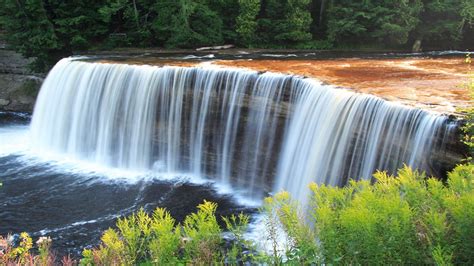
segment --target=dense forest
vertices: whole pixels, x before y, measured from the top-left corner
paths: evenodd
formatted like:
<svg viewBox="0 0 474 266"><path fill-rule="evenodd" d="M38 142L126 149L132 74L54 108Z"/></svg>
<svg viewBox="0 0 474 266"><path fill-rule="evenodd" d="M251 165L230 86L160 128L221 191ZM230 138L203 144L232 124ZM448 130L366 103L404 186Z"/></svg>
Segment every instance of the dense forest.
<svg viewBox="0 0 474 266"><path fill-rule="evenodd" d="M239 47L260 48L331 49L410 49L414 48L434 49L472 48L474 44L474 0L401 0L397 1L377 0L178 0L93 0L72 1L50 0L1 0L0 29L6 32L6 39L12 47L27 57L36 57L36 69L45 70L59 58L70 55L73 51L95 49L110 49L118 47L145 47L190 48L212 45L233 44Z"/></svg>

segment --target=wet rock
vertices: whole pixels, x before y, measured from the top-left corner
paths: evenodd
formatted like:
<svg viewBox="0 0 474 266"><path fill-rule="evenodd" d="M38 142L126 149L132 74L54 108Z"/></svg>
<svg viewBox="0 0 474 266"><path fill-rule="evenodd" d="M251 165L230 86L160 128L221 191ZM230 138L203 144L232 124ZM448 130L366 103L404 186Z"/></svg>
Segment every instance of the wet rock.
<svg viewBox="0 0 474 266"><path fill-rule="evenodd" d="M11 103L10 102L10 101L6 99L0 99L0 106L6 106Z"/></svg>
<svg viewBox="0 0 474 266"><path fill-rule="evenodd" d="M27 124L31 121L31 117L30 113L9 112L1 112L0 110L0 125L7 125L11 124L14 125L23 124Z"/></svg>
<svg viewBox="0 0 474 266"><path fill-rule="evenodd" d="M28 67L28 65L31 61L30 59L26 59L14 51L6 49L6 44L2 48L0 45L0 111L32 112L37 94L42 83L44 74L32 73Z"/></svg>
<svg viewBox="0 0 474 266"><path fill-rule="evenodd" d="M37 94L38 93L42 83L42 79L35 76L28 75L12 74L0 74L0 111L30 112L32 112Z"/></svg>

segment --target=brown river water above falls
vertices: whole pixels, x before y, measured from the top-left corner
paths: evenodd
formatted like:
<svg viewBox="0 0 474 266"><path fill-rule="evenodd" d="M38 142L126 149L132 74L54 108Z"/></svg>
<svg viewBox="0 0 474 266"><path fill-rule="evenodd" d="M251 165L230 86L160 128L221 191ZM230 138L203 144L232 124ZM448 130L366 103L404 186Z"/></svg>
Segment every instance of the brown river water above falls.
<svg viewBox="0 0 474 266"><path fill-rule="evenodd" d="M316 78L330 84L355 90L359 92L375 95L390 101L398 101L404 104L443 113L455 113L456 109L466 107L469 102L469 95L465 85L469 75L469 65L465 63L463 56L454 58L439 58L435 59L427 58L377 59L348 59L326 60L263 60L229 61L217 61L216 64L235 67L243 67L261 71L281 72Z"/></svg>
<svg viewBox="0 0 474 266"><path fill-rule="evenodd" d="M465 56L438 58L419 57L380 59L354 58L332 59L293 59L289 60L269 59L229 60L212 60L201 62L156 59L156 57L144 58L131 58L119 62L130 64L145 64L162 66L167 65L188 67L203 64L211 64L216 66L245 68L260 71L266 71L297 75L315 78L329 84L380 97L386 100L400 102L407 105L446 114L458 114L459 110L469 105L469 95L466 86L471 70L469 65L465 63ZM105 63L114 63L114 60L101 60Z"/></svg>

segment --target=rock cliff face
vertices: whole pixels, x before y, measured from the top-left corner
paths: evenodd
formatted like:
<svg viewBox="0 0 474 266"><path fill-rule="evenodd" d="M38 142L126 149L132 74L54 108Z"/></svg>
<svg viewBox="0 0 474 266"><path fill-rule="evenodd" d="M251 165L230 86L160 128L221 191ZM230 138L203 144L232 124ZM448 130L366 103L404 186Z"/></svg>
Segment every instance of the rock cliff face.
<svg viewBox="0 0 474 266"><path fill-rule="evenodd" d="M30 72L27 66L29 64L30 60L24 58L19 54L11 50L9 50L7 45L3 40L1 32L0 35L0 111L9 111L32 112L36 98L38 92L43 80L43 76L44 75Z"/></svg>

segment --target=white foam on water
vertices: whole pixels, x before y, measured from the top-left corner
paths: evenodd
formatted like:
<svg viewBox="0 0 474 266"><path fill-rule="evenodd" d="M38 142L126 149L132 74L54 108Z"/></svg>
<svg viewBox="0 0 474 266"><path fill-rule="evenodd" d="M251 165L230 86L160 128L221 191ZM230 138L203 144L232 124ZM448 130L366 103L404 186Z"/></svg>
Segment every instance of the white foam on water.
<svg viewBox="0 0 474 266"><path fill-rule="evenodd" d="M254 216L254 220L250 223L247 231L244 235L244 238L248 240L257 245L257 250L265 252L267 254L274 254L276 250L277 256L284 258L286 253L292 245L292 241L287 234L282 225L278 220L273 219L271 223L267 214L260 214Z"/></svg>
<svg viewBox="0 0 474 266"><path fill-rule="evenodd" d="M29 133L28 126L8 126L4 127L0 127L0 156L4 156L24 152L29 149Z"/></svg>
<svg viewBox="0 0 474 266"><path fill-rule="evenodd" d="M211 179L195 175L194 173L176 172L160 172L155 169L141 170L135 170L112 167L106 165L102 165L92 161L81 160L67 154L60 153L43 150L40 152L31 147L31 142L29 126L22 126L8 126L0 127L0 157L15 155L15 160L21 163L22 167L42 166L45 171L49 171L82 176L85 178L94 177L90 182L94 183L101 182L118 182L128 184L135 184L138 182L159 180L160 181L168 181L174 183L187 183L197 185L209 185L219 194L225 196L230 196L238 203L247 206L258 206L259 202L243 196L244 193L234 190L227 184L222 184ZM29 173L31 178L36 173Z"/></svg>
<svg viewBox="0 0 474 266"><path fill-rule="evenodd" d="M267 57L282 58L293 57L297 57L297 55L295 54L262 54L261 56Z"/></svg>

